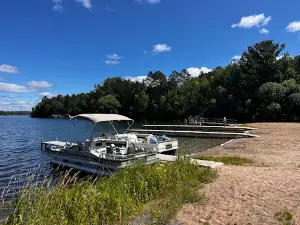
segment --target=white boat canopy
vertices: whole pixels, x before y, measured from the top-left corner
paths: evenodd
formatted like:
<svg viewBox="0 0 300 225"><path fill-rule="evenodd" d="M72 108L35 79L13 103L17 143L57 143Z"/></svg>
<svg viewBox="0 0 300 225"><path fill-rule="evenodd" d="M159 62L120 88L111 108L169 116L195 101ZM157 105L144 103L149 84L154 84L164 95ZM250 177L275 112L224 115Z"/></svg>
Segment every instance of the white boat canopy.
<svg viewBox="0 0 300 225"><path fill-rule="evenodd" d="M72 117L71 116L72 120L74 118L79 118L88 120L94 123L96 123L108 121L131 121L133 120L125 116L116 114L80 114Z"/></svg>

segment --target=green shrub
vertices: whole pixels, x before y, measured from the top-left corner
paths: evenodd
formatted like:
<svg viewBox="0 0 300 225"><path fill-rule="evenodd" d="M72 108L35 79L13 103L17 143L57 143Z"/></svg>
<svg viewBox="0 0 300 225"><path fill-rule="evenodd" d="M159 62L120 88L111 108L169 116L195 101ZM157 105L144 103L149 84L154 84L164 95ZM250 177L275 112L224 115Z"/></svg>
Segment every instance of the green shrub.
<svg viewBox="0 0 300 225"><path fill-rule="evenodd" d="M286 211L282 211L284 212L279 212L275 213L275 217L276 217L278 221L282 222L283 225L293 225L295 224L293 219L293 215L290 212Z"/></svg>

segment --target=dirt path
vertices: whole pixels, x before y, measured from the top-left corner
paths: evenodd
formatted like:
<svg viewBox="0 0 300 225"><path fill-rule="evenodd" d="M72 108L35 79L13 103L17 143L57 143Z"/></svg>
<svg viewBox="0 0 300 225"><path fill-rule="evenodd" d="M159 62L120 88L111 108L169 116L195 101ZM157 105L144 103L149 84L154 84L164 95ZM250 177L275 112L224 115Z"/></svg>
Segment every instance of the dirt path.
<svg viewBox="0 0 300 225"><path fill-rule="evenodd" d="M216 155L231 155L254 159L254 165L248 166L224 166L219 169L219 178L213 183L206 186L205 189L206 199L204 204L189 204L184 206L177 216L177 219L185 224L208 224L212 225L219 224L250 224L254 225L269 224L284 224L275 218L275 213L283 211L288 211L293 214L294 224L300 224L300 124L292 123L260 123L250 125L260 129L251 133L261 135L261 138L251 139L241 139L235 140L224 146L215 149L205 154Z"/></svg>

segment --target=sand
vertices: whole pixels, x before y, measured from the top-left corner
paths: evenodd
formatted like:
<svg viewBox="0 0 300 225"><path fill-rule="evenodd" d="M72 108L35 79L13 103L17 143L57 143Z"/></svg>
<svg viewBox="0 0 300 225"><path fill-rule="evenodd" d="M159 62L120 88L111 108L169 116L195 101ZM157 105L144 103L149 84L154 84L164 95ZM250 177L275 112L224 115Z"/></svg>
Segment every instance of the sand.
<svg viewBox="0 0 300 225"><path fill-rule="evenodd" d="M275 217L276 212L289 211L293 216L293 224L300 224L300 123L259 123L249 125L260 129L250 132L261 136L260 138L246 139L237 139L223 146L218 147L208 152L201 154L239 156L255 160L252 165L238 166L223 166L218 169L219 176L217 180L211 184L205 185L204 189L205 197L204 202L200 203L184 205L175 218L184 224L208 224L212 225L219 224L254 224L284 224Z"/></svg>

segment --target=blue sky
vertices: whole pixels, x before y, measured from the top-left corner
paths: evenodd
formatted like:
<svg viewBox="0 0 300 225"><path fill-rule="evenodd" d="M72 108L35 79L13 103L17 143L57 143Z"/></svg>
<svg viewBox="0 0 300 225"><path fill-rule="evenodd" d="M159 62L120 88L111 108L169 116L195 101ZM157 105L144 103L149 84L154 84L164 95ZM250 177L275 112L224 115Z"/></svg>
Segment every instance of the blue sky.
<svg viewBox="0 0 300 225"><path fill-rule="evenodd" d="M300 54L300 16L299 12L300 1L294 0L277 1L271 0L254 0L250 1L234 0L214 0L210 1L200 0L1 0L0 15L0 110L28 110L38 102L43 95L69 94L87 92L93 89L93 85L102 82L106 77L118 76L141 80L149 71L160 70L168 75L173 70L188 69L193 76L197 76L201 70L206 72L220 65L224 66L230 62L233 57L238 58L249 45L266 39L270 39L287 44L286 50L292 55Z"/></svg>

